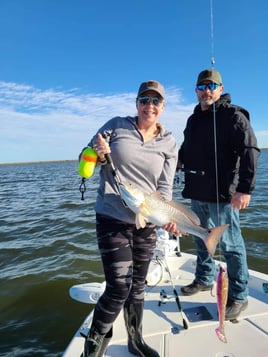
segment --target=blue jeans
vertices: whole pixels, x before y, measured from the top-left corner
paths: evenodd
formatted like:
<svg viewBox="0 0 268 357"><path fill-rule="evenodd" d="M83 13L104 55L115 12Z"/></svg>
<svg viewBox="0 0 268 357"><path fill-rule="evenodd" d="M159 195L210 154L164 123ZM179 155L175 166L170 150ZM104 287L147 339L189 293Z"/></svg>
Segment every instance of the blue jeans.
<svg viewBox="0 0 268 357"><path fill-rule="evenodd" d="M234 210L229 203L214 203L191 200L191 209L197 214L201 222L201 226L205 228L210 228L225 224L230 224L223 234L219 244L220 254L224 256L226 262L229 282L228 297L231 300L243 301L247 300L248 290L248 281L249 277L248 270L246 252L244 241L241 233L239 217L239 210ZM197 263L195 277L195 281L200 284L207 285L212 284L215 278L215 262L208 252L203 241L200 238L193 236L197 246Z"/></svg>

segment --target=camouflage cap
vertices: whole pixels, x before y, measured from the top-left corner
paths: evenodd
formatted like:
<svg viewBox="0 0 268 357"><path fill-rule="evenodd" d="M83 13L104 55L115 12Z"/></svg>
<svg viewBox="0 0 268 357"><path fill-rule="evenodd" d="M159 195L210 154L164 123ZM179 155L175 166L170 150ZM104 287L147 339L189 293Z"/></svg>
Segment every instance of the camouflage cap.
<svg viewBox="0 0 268 357"><path fill-rule="evenodd" d="M200 73L197 80L197 85L198 85L205 81L210 81L217 84L222 85L222 80L221 76L219 72L213 69L206 69L208 70L204 70L201 72Z"/></svg>
<svg viewBox="0 0 268 357"><path fill-rule="evenodd" d="M164 98L165 92L164 94L164 89L163 85L159 82L154 80L149 80L147 81L142 83L139 88L138 93L138 97L147 91L151 90L156 92L157 93L163 98Z"/></svg>

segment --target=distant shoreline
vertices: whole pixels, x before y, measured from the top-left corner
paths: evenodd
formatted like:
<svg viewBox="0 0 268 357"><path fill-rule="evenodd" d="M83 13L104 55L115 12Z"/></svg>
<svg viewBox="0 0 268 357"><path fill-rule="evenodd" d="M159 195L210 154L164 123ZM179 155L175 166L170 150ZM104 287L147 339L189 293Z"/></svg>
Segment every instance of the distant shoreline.
<svg viewBox="0 0 268 357"><path fill-rule="evenodd" d="M38 164L55 163L71 162L75 162L78 161L74 159L72 160L56 160L40 161L24 162L16 162L4 163L0 163L0 166L15 165L19 165L34 164Z"/></svg>
<svg viewBox="0 0 268 357"><path fill-rule="evenodd" d="M40 161L22 162L16 162L4 163L0 163L0 166L15 165L20 165L33 164L37 164L54 163L72 162L76 162L79 160L75 159L70 159L72 160L56 160ZM268 150L268 148L262 148L259 150L263 151L264 150Z"/></svg>

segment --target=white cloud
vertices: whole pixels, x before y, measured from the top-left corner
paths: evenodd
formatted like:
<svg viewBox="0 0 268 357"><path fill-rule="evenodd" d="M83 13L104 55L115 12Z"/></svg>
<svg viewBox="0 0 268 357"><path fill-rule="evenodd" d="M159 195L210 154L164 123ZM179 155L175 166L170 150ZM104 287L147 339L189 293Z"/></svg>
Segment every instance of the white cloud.
<svg viewBox="0 0 268 357"><path fill-rule="evenodd" d="M83 146L85 146L91 137L105 121L117 115L136 115L135 101L136 93L125 93L106 95L95 93L82 93L77 89L66 91L51 89L42 91L30 86L12 83L0 82L0 118L1 122L0 143L0 163L16 162L75 159ZM182 134L187 118L192 111L193 105L183 105L180 91L175 88L167 88L166 108L160 120L165 127L171 130L180 143L182 139Z"/></svg>
<svg viewBox="0 0 268 357"><path fill-rule="evenodd" d="M96 93L84 93L77 88L66 91L53 89L41 90L30 86L13 83L0 82L0 120L1 124L0 137L0 163L76 159L82 147L86 145L94 133L109 119L118 115L124 116L136 114L135 98L137 93L118 93L107 95ZM177 88L166 88L166 107L159 121L167 128L172 131L179 146L183 138L183 131L188 117L191 113L196 103L190 104L184 104L181 91ZM268 137L268 131L260 131L256 133L260 147L267 147Z"/></svg>

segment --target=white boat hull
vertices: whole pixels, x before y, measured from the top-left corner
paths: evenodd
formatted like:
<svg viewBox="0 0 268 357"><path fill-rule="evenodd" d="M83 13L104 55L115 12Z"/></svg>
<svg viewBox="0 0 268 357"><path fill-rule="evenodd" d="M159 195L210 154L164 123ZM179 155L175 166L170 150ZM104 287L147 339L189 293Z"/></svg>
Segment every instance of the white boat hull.
<svg viewBox="0 0 268 357"><path fill-rule="evenodd" d="M147 287L146 292L143 325L143 336L146 342L159 353L161 357L174 357L178 356L187 357L268 357L268 294L264 291L263 286L268 280L268 275L256 272L250 271L248 307L240 316L238 323L226 322L225 327L225 332L227 339L227 343L221 342L217 337L215 330L218 325L216 294L216 286L210 291L201 292L192 296L184 296L180 294L180 287L189 284L194 278L196 256L182 253L181 257L173 256L166 257L166 261L171 272L172 280L177 290L184 314L188 324L189 328L185 329L182 322L182 317L178 309L169 276L165 270L160 282L155 287ZM114 324L114 334L104 356L109 357L132 357L127 348L127 337L122 312ZM92 312L78 330L64 353L63 357L80 357L83 350L84 340L80 333L87 334L92 318ZM148 280L155 283L159 274L157 266L152 264ZM160 300L160 289L164 289L167 294L166 303Z"/></svg>

